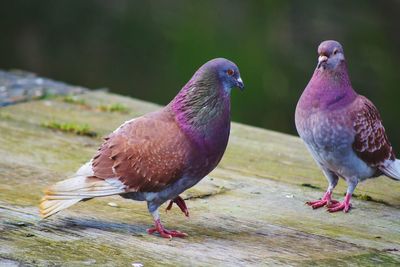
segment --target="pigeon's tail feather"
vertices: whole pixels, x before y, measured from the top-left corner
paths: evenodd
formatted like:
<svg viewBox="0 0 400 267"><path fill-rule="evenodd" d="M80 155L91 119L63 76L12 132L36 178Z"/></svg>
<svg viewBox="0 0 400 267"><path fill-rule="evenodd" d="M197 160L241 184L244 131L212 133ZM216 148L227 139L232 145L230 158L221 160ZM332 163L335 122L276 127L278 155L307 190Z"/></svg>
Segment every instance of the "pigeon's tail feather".
<svg viewBox="0 0 400 267"><path fill-rule="evenodd" d="M383 167L381 169L382 172L390 178L394 179L395 180L400 180L400 161L399 159L395 159L397 160L391 161Z"/></svg>
<svg viewBox="0 0 400 267"><path fill-rule="evenodd" d="M86 164L77 172L75 177L61 181L48 188L45 192L45 196L41 199L40 208L41 217L46 218L56 213L73 205L82 200L96 197L120 194L125 192L125 186L116 179L108 179L104 180L91 176L87 176L87 174L92 174L91 169L91 164ZM85 169L89 169L90 167L90 171L86 172Z"/></svg>

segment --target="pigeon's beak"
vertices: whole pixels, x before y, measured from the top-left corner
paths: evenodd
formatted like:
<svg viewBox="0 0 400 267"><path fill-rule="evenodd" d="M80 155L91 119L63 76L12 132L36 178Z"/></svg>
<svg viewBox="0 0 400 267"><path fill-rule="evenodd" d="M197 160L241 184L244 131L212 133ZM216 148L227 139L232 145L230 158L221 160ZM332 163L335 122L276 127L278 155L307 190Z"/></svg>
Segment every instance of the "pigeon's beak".
<svg viewBox="0 0 400 267"><path fill-rule="evenodd" d="M240 90L244 90L244 84L240 76L236 81L237 81L236 85Z"/></svg>
<svg viewBox="0 0 400 267"><path fill-rule="evenodd" d="M320 55L318 59L318 63L317 68L318 70L324 62L325 63L328 59L328 57L323 55Z"/></svg>

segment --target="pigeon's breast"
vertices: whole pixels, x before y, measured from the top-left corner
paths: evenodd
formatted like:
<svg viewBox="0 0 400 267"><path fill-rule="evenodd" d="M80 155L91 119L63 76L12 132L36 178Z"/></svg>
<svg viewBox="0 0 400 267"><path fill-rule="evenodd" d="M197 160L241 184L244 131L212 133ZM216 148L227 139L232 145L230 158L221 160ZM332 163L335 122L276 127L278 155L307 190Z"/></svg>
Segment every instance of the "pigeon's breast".
<svg viewBox="0 0 400 267"><path fill-rule="evenodd" d="M308 124L307 131L309 131L310 141L314 146L320 150L327 151L338 151L349 148L353 142L353 133L350 126L351 126L347 118L341 114L324 112L319 112L311 115L308 120Z"/></svg>
<svg viewBox="0 0 400 267"><path fill-rule="evenodd" d="M324 111L310 114L303 119L301 123L297 125L301 137L317 162L321 165L329 169L340 176L345 177L355 176L360 177L369 176L372 171L366 164L359 159L352 149L352 145L354 141L354 132L351 120L350 115L342 112L332 111L330 112Z"/></svg>
<svg viewBox="0 0 400 267"><path fill-rule="evenodd" d="M194 146L194 155L191 159L190 164L191 167L189 171L190 176L202 178L209 173L215 168L222 158L226 149L229 138L230 130L230 119L228 116L223 122L218 125L209 125L207 131L203 134L197 136L195 141L193 142Z"/></svg>

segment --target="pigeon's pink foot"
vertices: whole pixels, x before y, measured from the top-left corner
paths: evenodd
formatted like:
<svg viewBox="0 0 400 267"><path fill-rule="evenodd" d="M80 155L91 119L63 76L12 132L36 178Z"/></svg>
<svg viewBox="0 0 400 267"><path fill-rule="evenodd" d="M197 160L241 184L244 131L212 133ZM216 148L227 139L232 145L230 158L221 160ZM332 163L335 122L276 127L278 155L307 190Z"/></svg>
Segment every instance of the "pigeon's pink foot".
<svg viewBox="0 0 400 267"><path fill-rule="evenodd" d="M351 196L351 194L346 194L345 198L343 202L339 202L334 204L327 205L327 211L330 212L335 212L343 210L346 213L351 209L352 205L350 202Z"/></svg>
<svg viewBox="0 0 400 267"><path fill-rule="evenodd" d="M322 207L326 205L330 205L334 204L339 203L338 201L334 200L331 199L332 193L333 192L327 191L324 195L322 199L320 200L306 202L306 204L310 206L314 209L316 209Z"/></svg>
<svg viewBox="0 0 400 267"><path fill-rule="evenodd" d="M147 229L148 234L154 234L152 233L157 232L162 236L160 237L172 239L170 238L175 237L183 238L188 236L187 234L179 231L173 230L168 230L164 228L159 219L155 221L155 227Z"/></svg>
<svg viewBox="0 0 400 267"><path fill-rule="evenodd" d="M170 210L172 207L174 202L175 203L176 203L181 210L185 215L187 217L189 217L189 212L185 202L183 198L179 196L170 201L169 205L167 206L166 211Z"/></svg>

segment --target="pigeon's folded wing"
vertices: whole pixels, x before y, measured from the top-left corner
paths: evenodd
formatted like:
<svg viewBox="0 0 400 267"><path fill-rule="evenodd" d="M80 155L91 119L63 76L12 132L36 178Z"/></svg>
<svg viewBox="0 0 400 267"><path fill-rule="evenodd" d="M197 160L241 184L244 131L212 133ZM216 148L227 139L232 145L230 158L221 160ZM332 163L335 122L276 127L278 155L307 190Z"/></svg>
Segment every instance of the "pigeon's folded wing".
<svg viewBox="0 0 400 267"><path fill-rule="evenodd" d="M105 139L105 141L99 149L93 160L93 169L95 177L103 179L112 178L117 178L128 187L127 191L148 192L155 192L160 191L181 177L184 170L188 157L191 148L189 142L176 123L171 114L164 112L159 112L148 116L141 117L126 123Z"/></svg>
<svg viewBox="0 0 400 267"><path fill-rule="evenodd" d="M353 144L353 148L359 157L370 166L375 167L379 167L383 165L386 160L394 160L395 158L393 150L385 132L379 112L372 102L362 96L358 96L355 102L354 116L354 120L355 139Z"/></svg>

